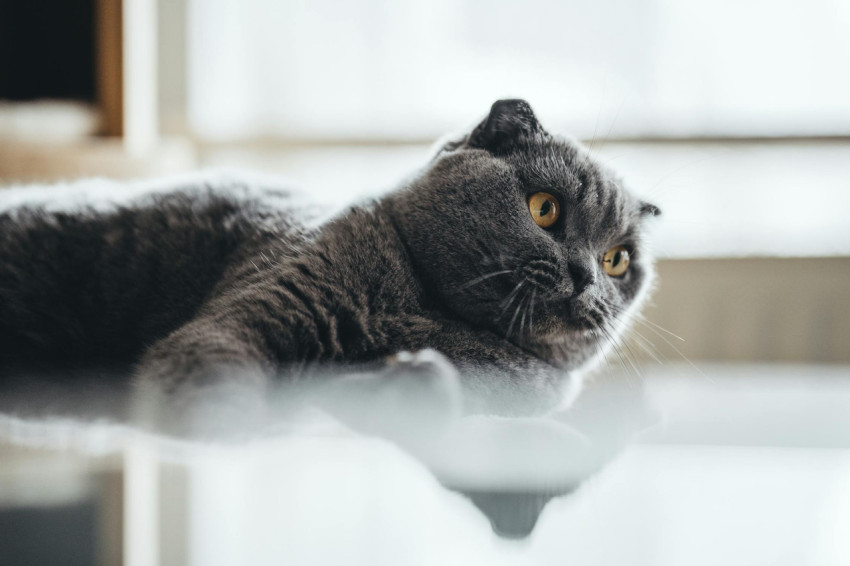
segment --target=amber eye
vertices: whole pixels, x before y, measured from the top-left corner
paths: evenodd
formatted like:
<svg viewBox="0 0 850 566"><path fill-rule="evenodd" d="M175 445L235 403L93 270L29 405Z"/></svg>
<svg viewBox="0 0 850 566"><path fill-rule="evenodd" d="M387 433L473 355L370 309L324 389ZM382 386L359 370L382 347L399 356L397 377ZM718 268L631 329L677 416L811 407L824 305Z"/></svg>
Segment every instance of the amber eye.
<svg viewBox="0 0 850 566"><path fill-rule="evenodd" d="M604 255L602 263L603 268L608 275L615 277L622 276L627 270L629 265L630 259L628 250L623 246L615 246L608 250Z"/></svg>
<svg viewBox="0 0 850 566"><path fill-rule="evenodd" d="M558 219L560 212L560 207L558 201L553 195L543 192L539 192L532 195L529 199L528 204L531 215L537 225L543 228L551 227Z"/></svg>

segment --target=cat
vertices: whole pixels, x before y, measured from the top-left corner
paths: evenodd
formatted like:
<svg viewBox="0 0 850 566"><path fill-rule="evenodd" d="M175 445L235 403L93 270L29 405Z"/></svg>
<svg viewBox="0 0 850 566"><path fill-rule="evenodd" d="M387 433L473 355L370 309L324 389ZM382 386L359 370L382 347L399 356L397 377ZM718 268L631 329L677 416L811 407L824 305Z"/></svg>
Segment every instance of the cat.
<svg viewBox="0 0 850 566"><path fill-rule="evenodd" d="M620 336L646 297L653 278L653 261L644 246L645 221L660 209L635 197L577 141L547 133L524 100L499 100L476 128L444 144L418 174L381 198L352 207L321 224L286 191L227 180L171 186L104 208L85 201L79 211L58 210L45 195L42 204L23 204L0 192L0 378L24 371L83 368L130 374L138 388L153 388L168 399L208 385L304 379L318 365L377 371L396 355L388 375L457 373L465 412L513 415L542 414L564 406L578 392L582 377Z"/></svg>

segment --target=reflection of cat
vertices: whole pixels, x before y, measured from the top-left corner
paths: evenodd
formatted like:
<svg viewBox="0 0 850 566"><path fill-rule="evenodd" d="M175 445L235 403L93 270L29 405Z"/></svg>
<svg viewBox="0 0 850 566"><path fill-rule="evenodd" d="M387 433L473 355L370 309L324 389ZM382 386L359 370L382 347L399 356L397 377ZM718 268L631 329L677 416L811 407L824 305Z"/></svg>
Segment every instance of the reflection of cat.
<svg viewBox="0 0 850 566"><path fill-rule="evenodd" d="M294 373L313 362L373 363L397 352L433 348L457 367L469 409L516 414L546 410L560 404L578 375L621 332L630 313L638 306L651 278L651 260L640 246L643 218L659 210L634 198L578 144L544 132L525 101L508 100L495 103L488 117L468 135L445 146L417 178L374 203L354 207L314 230L305 227L284 193L249 191L235 184L191 186L145 196L128 205L70 213L39 206L14 206L0 213L0 375L37 365L118 367L135 363L136 379L171 392L241 376L247 380Z"/></svg>

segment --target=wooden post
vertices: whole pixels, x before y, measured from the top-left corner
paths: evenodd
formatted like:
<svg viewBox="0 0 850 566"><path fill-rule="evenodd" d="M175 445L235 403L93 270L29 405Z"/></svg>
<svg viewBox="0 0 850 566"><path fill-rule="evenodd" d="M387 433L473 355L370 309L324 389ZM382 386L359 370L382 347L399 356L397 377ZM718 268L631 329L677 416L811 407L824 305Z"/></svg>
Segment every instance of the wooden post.
<svg viewBox="0 0 850 566"><path fill-rule="evenodd" d="M122 0L96 0L96 72L98 104L101 112L101 134L109 136L124 136L123 77L122 38Z"/></svg>
<svg viewBox="0 0 850 566"><path fill-rule="evenodd" d="M98 0L97 6L98 62L98 96L103 115L103 134L123 137L126 150L132 156L143 156L156 146L158 134L157 80L157 45L156 0Z"/></svg>

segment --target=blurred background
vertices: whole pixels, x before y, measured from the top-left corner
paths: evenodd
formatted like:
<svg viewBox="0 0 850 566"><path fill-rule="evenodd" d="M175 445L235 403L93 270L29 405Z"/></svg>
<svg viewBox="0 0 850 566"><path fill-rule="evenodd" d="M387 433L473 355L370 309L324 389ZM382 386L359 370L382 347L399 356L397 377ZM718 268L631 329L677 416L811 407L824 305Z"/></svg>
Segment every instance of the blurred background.
<svg viewBox="0 0 850 566"><path fill-rule="evenodd" d="M0 186L55 182L86 176L129 178L160 176L206 168L236 168L275 174L332 207L386 191L426 162L429 147L439 136L475 125L498 97L525 97L549 131L579 137L635 191L664 209L653 234L661 278L644 320L591 384L625 383L660 415L603 477L571 498L554 501L525 546L504 546L475 514L422 478L401 455L350 448L341 451L278 446L240 459L218 455L175 464L145 443L105 450L91 435L112 433L75 430L86 442L59 440L40 423L7 415L0 427L0 564L48 563L111 564L223 564L251 556L253 563L327 563L356 555L369 563L486 563L669 564L850 564L850 351L850 48L850 3L846 0L592 0L434 0L426 2L363 0L0 0ZM323 501L304 476L318 476L333 495ZM384 547L386 531L402 542ZM410 497L405 509L388 496Z"/></svg>

